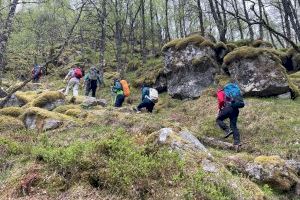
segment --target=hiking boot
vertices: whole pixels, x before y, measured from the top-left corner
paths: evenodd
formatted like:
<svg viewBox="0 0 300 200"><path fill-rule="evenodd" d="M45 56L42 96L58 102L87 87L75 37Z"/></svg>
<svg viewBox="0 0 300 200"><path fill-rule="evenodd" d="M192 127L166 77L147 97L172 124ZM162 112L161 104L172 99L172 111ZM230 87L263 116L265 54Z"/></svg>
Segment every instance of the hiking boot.
<svg viewBox="0 0 300 200"><path fill-rule="evenodd" d="M241 148L241 144L234 144L234 149L236 152L240 152Z"/></svg>
<svg viewBox="0 0 300 200"><path fill-rule="evenodd" d="M233 134L233 131L231 130L227 130L229 131L226 131L224 138L228 138L229 136Z"/></svg>
<svg viewBox="0 0 300 200"><path fill-rule="evenodd" d="M134 106L133 111L135 111L137 113L141 113L141 111L140 111L135 107Z"/></svg>

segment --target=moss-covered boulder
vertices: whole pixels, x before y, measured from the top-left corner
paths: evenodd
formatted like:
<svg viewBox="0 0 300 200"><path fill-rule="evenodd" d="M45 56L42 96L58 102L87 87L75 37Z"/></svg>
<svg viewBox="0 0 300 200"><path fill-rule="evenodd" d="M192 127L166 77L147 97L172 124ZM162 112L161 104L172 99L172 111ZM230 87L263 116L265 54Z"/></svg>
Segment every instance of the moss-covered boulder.
<svg viewBox="0 0 300 200"><path fill-rule="evenodd" d="M151 134L148 138L148 143L155 146L166 146L173 150L175 150L181 154L182 155L188 155L195 153L199 153L207 156L211 156L210 155L208 151L202 143L191 133L187 131L183 131L177 132L171 128L164 128L160 130Z"/></svg>
<svg viewBox="0 0 300 200"><path fill-rule="evenodd" d="M295 188L300 182L298 171L299 169L299 162L297 162L292 160L286 161L278 156L263 156L253 157L249 155L237 154L237 155L226 157L223 161L225 165L230 171L239 172L248 176L258 183L263 184L268 184L273 188L280 191L291 192L295 192L296 194Z"/></svg>
<svg viewBox="0 0 300 200"><path fill-rule="evenodd" d="M300 180L295 171L290 168L286 165L285 161L278 156L260 156L255 158L253 163L248 163L246 167L246 172L257 181L270 184L273 187L279 190L284 191L289 191L300 182Z"/></svg>
<svg viewBox="0 0 300 200"><path fill-rule="evenodd" d="M18 107L5 107L7 108L0 109L0 115L2 115L14 117L18 117L22 114L24 110L22 108Z"/></svg>
<svg viewBox="0 0 300 200"><path fill-rule="evenodd" d="M224 68L230 75L240 86L243 93L248 96L258 96L263 97L274 96L290 92L290 88L289 81L285 68L281 64L280 58L271 51L267 49L256 48L250 47L242 47L236 49L225 56L224 61Z"/></svg>
<svg viewBox="0 0 300 200"><path fill-rule="evenodd" d="M24 128L23 122L18 119L13 117L12 117L4 115L0 115L0 132L7 131L12 131Z"/></svg>
<svg viewBox="0 0 300 200"><path fill-rule="evenodd" d="M74 123L75 121L72 117L62 114L35 107L32 107L27 109L21 117L22 120L24 124L27 129L33 129L39 131L45 131L54 129L58 128L63 125L66 125Z"/></svg>
<svg viewBox="0 0 300 200"><path fill-rule="evenodd" d="M163 50L165 66L164 69L167 79L167 84L168 92L172 97L182 99L191 98L195 98L199 97L204 89L213 83L214 75L218 68L216 61L216 54L211 42L207 42L204 38L198 35L193 35L186 38L173 40L165 45L162 50Z"/></svg>
<svg viewBox="0 0 300 200"><path fill-rule="evenodd" d="M49 92L45 92L40 95L35 99L32 102L32 106L42 108L49 110L52 110L59 106L64 104L65 102L65 97L63 93L56 91L47 91Z"/></svg>

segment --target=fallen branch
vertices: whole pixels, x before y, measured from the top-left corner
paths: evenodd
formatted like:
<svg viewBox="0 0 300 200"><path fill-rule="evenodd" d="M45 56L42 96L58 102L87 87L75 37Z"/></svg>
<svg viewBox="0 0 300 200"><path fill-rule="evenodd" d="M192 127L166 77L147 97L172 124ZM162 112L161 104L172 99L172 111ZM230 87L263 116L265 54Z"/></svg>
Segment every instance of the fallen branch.
<svg viewBox="0 0 300 200"><path fill-rule="evenodd" d="M29 79L25 81L19 86L15 88L9 93L8 94L0 103L0 109L2 109L6 104L9 100L12 95L16 92L21 89L25 86L27 86L25 85L34 79L32 78Z"/></svg>
<svg viewBox="0 0 300 200"><path fill-rule="evenodd" d="M212 137L202 136L197 138L205 145L215 148L225 150L236 150L235 146L231 143L222 141L218 139ZM260 150L256 149L253 148L248 145L245 145L250 142L248 141L244 142L242 142L241 145L242 145L240 150L243 151L245 151L249 153L255 153L259 154L261 153Z"/></svg>

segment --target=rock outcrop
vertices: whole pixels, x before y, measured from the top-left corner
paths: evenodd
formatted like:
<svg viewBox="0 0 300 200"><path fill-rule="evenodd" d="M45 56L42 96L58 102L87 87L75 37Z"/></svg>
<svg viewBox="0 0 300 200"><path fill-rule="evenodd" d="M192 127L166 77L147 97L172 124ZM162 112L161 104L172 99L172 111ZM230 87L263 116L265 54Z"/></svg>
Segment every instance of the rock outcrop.
<svg viewBox="0 0 300 200"><path fill-rule="evenodd" d="M23 115L21 117L24 124L27 129L31 129L39 131L45 131L55 129L60 127L60 126L69 124L74 122L74 121L71 117L58 113L53 112L43 109L35 107L34 107L27 109Z"/></svg>
<svg viewBox="0 0 300 200"><path fill-rule="evenodd" d="M104 99L99 99L92 97L85 97L85 98L81 105L83 106L81 107L87 108L100 105L100 106L105 107L107 106L107 101Z"/></svg>
<svg viewBox="0 0 300 200"><path fill-rule="evenodd" d="M253 159L246 159L236 156L231 156L226 159L226 164L228 168L232 168L245 174L250 177L257 182L265 184L269 184L271 187L281 191L290 191L294 190L295 194L299 195L296 188L300 186L299 169L299 162L293 161L286 161L277 156L259 156Z"/></svg>
<svg viewBox="0 0 300 200"><path fill-rule="evenodd" d="M289 82L287 74L284 68L281 64L281 60L277 56L271 52L265 49L254 48L250 47L244 47L233 50L234 51L226 55L224 59L224 69L229 72L231 77L238 83L244 95L249 96L255 96L264 97L275 96L287 93L291 90L290 89Z"/></svg>
<svg viewBox="0 0 300 200"><path fill-rule="evenodd" d="M164 46L163 50L165 66L164 71L166 75L167 79L167 86L168 92L172 97L182 99L191 98L195 98L199 97L204 89L213 83L214 79L214 76L217 71L218 66L216 62L216 55L214 49L214 44L197 35L193 35L183 39L174 40Z"/></svg>
<svg viewBox="0 0 300 200"><path fill-rule="evenodd" d="M41 108L46 109L51 111L52 110L59 106L64 105L65 101L65 97L63 93L56 91L48 91L50 92L45 92L40 95L32 102L32 106Z"/></svg>

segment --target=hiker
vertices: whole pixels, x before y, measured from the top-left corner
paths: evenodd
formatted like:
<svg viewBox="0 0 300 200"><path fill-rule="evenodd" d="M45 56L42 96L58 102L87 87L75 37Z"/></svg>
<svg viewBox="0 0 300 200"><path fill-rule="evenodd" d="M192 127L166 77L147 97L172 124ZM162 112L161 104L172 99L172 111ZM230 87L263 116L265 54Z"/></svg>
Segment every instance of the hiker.
<svg viewBox="0 0 300 200"><path fill-rule="evenodd" d="M237 127L237 122L239 114L239 108L245 107L244 106L244 102L239 88L237 84L233 83L228 83L228 84L223 87L225 88L219 88L217 94L219 113L217 118L216 121L219 127L224 131L225 131L225 135L224 138L228 138L229 136L233 134L234 142L234 146L236 150L240 150L239 149L241 145L240 142L240 136L239 131ZM228 118L230 119L230 129L223 121Z"/></svg>
<svg viewBox="0 0 300 200"><path fill-rule="evenodd" d="M143 85L141 91L142 89L142 102L137 106L139 107L133 109L138 113L140 113L143 108L146 108L148 112L152 113L154 107L158 100L158 91L156 89L148 87L149 86Z"/></svg>
<svg viewBox="0 0 300 200"><path fill-rule="evenodd" d="M114 92L117 96L116 95L114 106L117 107L122 107L123 101L124 103L125 98L122 86L119 79L115 79L114 82L114 84L112 88L112 92Z"/></svg>
<svg viewBox="0 0 300 200"><path fill-rule="evenodd" d="M125 99L126 96L127 98L130 94L130 90L129 85L126 80L121 80L121 81L118 79L114 79L114 86L112 88L112 92L114 92L117 96L116 95L114 106L117 107L122 107L122 105Z"/></svg>
<svg viewBox="0 0 300 200"><path fill-rule="evenodd" d="M85 75L84 80L85 85L86 87L85 96L89 96L90 91L92 91L92 97L96 97L96 93L97 87L98 85L103 84L102 83L99 72L94 66L90 68L89 72Z"/></svg>
<svg viewBox="0 0 300 200"><path fill-rule="evenodd" d="M78 91L80 80L83 76L82 70L78 67L74 67L76 68L73 68L69 71L64 80L66 82L68 82L65 92L65 95L68 95L70 88L73 88L73 96L78 96Z"/></svg>
<svg viewBox="0 0 300 200"><path fill-rule="evenodd" d="M35 83L39 82L40 77L41 79L42 73L42 69L40 65L36 64L35 64L32 70L32 74L33 82Z"/></svg>

